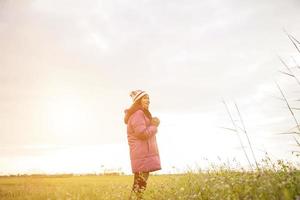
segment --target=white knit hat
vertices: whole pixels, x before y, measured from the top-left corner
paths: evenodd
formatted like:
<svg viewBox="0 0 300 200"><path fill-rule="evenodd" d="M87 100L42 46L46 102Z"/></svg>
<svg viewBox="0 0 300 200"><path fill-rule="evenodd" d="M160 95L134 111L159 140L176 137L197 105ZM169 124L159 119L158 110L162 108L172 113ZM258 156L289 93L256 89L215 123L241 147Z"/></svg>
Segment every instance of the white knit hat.
<svg viewBox="0 0 300 200"><path fill-rule="evenodd" d="M134 90L136 91L132 91L130 94L131 97L133 102L134 103L142 97L147 94L145 91L139 90Z"/></svg>

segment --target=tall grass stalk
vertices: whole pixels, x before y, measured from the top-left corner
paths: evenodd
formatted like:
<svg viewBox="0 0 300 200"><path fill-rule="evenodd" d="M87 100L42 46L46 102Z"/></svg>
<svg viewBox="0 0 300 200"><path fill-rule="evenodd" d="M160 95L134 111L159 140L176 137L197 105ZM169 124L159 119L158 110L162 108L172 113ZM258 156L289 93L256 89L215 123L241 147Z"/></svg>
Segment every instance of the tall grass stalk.
<svg viewBox="0 0 300 200"><path fill-rule="evenodd" d="M275 82L285 102L290 112L293 117L294 121L299 132L300 135L300 128L299 123L296 117L294 112L293 111L293 110L290 105L286 97L281 88L277 82Z"/></svg>
<svg viewBox="0 0 300 200"><path fill-rule="evenodd" d="M285 95L277 82L275 82L285 102L293 118L295 123L298 130L298 132L294 132L298 135L300 135L300 128L299 123L293 111L293 110L290 105ZM300 146L300 142L298 141L296 137L294 137L294 139L296 142L298 146Z"/></svg>
<svg viewBox="0 0 300 200"><path fill-rule="evenodd" d="M255 161L256 167L258 170L259 168L258 163L253 150L252 145L249 138L244 122L238 107L236 103L235 102L235 106L239 116L241 122L243 127L243 131L245 134L247 138L248 143L251 150L252 155Z"/></svg>
<svg viewBox="0 0 300 200"><path fill-rule="evenodd" d="M300 50L298 46L299 44L300 46L300 42L294 37L285 30L284 31L285 33L288 37L290 41L291 41L298 52L299 54L300 52Z"/></svg>
<svg viewBox="0 0 300 200"><path fill-rule="evenodd" d="M300 82L298 78L297 77L286 63L281 57L278 57L282 64L285 66L289 73L283 72L284 71L279 71L280 73L293 77L300 86Z"/></svg>
<svg viewBox="0 0 300 200"><path fill-rule="evenodd" d="M294 127L287 132L285 133L279 133L281 134L285 134L300 135L300 128L299 123L294 112L294 110L300 110L300 108L294 107L293 108L287 99L283 91L277 82L275 82L283 98L282 100L286 103L287 107L289 110L290 114L291 114L296 125L296 127ZM281 73L295 79L298 85L300 85L300 81L291 69L293 67L289 67L287 63L281 58L278 56L280 61L285 67L288 71L289 72L278 71ZM290 34L285 30L283 30L298 52L299 54L300 52L300 50L298 46L300 45L300 43L295 37ZM292 57L294 62L296 65L297 66L293 68L300 69L300 67L294 57ZM295 140L298 146L300 146L300 143L294 135L294 140ZM297 131L293 131L294 128L297 128ZM300 100L295 100L298 101Z"/></svg>
<svg viewBox="0 0 300 200"><path fill-rule="evenodd" d="M240 135L238 129L239 128L235 122L229 109L225 101L223 100L222 102L224 103L226 110L229 116L233 126L234 126L234 129L228 129L234 131L237 135L241 146L245 156L251 169L253 170L253 168L247 153L245 149L245 146L244 146Z"/></svg>

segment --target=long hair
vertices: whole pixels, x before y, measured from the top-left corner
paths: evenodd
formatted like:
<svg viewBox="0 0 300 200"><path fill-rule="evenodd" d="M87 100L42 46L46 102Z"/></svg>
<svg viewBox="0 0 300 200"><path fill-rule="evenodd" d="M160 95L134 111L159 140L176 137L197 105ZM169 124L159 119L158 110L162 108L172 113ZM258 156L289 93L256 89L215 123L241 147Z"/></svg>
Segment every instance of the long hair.
<svg viewBox="0 0 300 200"><path fill-rule="evenodd" d="M127 124L130 117L130 116L138 110L142 110L147 117L148 119L149 117L150 121L152 120L152 116L149 110L148 109L144 109L141 104L141 99L143 98L138 99L133 105L132 103L132 106L130 108L125 110L125 112L124 123Z"/></svg>

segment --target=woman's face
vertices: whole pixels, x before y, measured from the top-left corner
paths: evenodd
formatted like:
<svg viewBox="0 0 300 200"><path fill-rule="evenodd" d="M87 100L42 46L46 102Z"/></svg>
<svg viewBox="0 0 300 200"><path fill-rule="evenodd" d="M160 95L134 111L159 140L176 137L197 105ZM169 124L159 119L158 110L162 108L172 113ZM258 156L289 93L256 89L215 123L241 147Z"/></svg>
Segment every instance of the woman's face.
<svg viewBox="0 0 300 200"><path fill-rule="evenodd" d="M148 95L144 95L141 99L141 104L144 109L148 109L150 103L149 96Z"/></svg>

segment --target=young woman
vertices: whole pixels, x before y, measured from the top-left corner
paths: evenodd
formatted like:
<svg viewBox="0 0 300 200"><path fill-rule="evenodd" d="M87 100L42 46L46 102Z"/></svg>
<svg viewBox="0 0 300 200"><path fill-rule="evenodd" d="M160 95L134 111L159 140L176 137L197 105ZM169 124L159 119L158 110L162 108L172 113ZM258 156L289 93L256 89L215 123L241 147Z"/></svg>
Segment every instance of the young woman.
<svg viewBox="0 0 300 200"><path fill-rule="evenodd" d="M149 100L149 95L145 91L138 90L132 91L130 95L133 101L132 105L129 109L125 110L125 116L124 120L127 125L127 137L130 151L131 167L134 174L134 181L131 193L132 195L132 190L137 196L141 200L143 192L146 188L147 184L147 180L150 172L156 171L161 169L160 157L156 140L157 127L159 126L160 120L156 117L152 117L149 108L150 101Z"/></svg>

